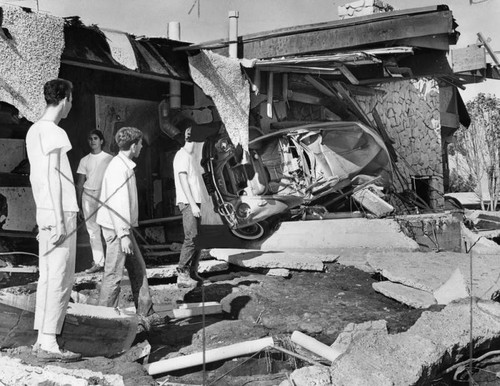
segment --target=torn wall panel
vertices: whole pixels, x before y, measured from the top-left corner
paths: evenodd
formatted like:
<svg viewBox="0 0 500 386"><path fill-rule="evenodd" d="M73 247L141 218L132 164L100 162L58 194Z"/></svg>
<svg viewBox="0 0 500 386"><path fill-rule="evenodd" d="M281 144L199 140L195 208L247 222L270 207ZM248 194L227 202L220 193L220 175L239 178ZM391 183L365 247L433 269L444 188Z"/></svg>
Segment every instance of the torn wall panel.
<svg viewBox="0 0 500 386"><path fill-rule="evenodd" d="M1 10L3 18L1 27L3 32L0 36L0 50L2 57L0 64L0 100L15 106L29 121L36 121L43 112L45 107L45 102L43 96L43 85L49 80L57 77L59 73L61 55L64 47L64 36L63 32L64 22L63 18L58 18L44 14L26 12L21 8L16 7L2 6Z"/></svg>
<svg viewBox="0 0 500 386"><path fill-rule="evenodd" d="M241 144L244 149L248 149L248 121L250 101L250 89L248 80L246 80L241 70L239 61L234 59L227 58L209 51L201 51L199 55L189 57L189 62L191 75L196 84L208 95L212 98L217 108L219 114L234 145Z"/></svg>

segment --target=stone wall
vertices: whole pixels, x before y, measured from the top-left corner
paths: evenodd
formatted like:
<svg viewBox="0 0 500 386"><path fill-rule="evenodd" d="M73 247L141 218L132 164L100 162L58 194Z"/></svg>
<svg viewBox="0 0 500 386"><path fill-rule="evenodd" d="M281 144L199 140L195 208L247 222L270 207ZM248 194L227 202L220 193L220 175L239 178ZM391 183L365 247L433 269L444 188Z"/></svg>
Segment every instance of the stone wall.
<svg viewBox="0 0 500 386"><path fill-rule="evenodd" d="M380 84L373 87L376 92L373 96L359 95L355 97L362 108L374 122L373 111L377 112L389 136L394 142L393 146L398 156L395 173L394 184L395 190L400 193L411 191L414 187L413 181L415 177L420 181L425 181L425 177L429 177L429 195L431 207L435 209L442 209L444 205L444 197L440 116L439 87L436 81L432 79L423 78L416 80L405 80Z"/></svg>

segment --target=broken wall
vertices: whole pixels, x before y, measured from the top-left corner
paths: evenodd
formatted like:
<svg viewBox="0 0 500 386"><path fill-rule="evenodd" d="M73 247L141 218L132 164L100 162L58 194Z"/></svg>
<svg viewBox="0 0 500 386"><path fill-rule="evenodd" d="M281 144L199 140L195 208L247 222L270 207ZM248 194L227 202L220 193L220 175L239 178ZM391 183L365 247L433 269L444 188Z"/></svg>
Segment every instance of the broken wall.
<svg viewBox="0 0 500 386"><path fill-rule="evenodd" d="M398 158L396 166L401 178L395 177L394 184L396 191L401 192L415 189L414 182L424 179L426 184L429 183L428 188L430 206L435 209L444 209L444 196L440 115L439 86L434 79L423 78L415 80L405 80L380 84L373 87L378 91L374 96L356 95L356 100L374 122L373 111L377 112L389 136L394 142L393 146L396 151ZM428 182L425 178L429 178Z"/></svg>

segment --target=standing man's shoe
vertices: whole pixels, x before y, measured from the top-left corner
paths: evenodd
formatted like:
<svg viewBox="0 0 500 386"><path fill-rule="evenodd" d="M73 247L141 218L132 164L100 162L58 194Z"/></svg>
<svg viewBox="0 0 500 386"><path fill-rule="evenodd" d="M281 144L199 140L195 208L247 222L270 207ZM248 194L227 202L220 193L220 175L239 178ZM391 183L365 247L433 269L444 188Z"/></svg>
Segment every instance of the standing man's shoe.
<svg viewBox="0 0 500 386"><path fill-rule="evenodd" d="M80 354L65 350L61 350L60 352L50 352L42 349L38 349L37 354L37 359L41 362L60 362L64 363L75 362L81 360L82 356Z"/></svg>
<svg viewBox="0 0 500 386"><path fill-rule="evenodd" d="M104 266L98 265L99 264L94 264L92 267L86 270L85 269L85 273L90 274L98 273L99 272L103 272L104 270Z"/></svg>
<svg viewBox="0 0 500 386"><path fill-rule="evenodd" d="M180 288L187 288L196 287L198 283L197 281L191 278L188 270L185 270L177 268L177 286Z"/></svg>

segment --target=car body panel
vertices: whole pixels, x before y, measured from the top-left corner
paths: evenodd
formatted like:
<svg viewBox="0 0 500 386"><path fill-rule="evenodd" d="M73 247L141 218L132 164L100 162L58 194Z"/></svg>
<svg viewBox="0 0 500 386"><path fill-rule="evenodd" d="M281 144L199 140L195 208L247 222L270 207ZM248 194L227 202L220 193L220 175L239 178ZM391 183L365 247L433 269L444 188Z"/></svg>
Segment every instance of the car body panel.
<svg viewBox="0 0 500 386"><path fill-rule="evenodd" d="M323 201L334 193L349 185L361 184L372 179L377 181L377 185L388 188L392 181L392 173L390 157L383 141L375 131L359 122L321 122L291 127L260 136L250 141L248 153L232 144L227 135L210 138L204 146L203 166L205 170L204 178L209 192L214 201L214 207L232 229L247 227L293 208L312 205Z"/></svg>

